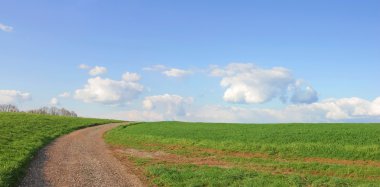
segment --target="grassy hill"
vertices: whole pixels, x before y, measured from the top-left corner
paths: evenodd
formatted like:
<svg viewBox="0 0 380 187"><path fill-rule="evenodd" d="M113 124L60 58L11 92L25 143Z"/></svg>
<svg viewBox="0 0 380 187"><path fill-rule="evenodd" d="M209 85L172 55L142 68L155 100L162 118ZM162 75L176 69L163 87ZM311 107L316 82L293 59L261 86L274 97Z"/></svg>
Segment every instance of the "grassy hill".
<svg viewBox="0 0 380 187"><path fill-rule="evenodd" d="M263 125L190 123L177 122L156 122L152 123L143 123L115 128L106 134L106 141L120 151L115 153L119 159L130 159L146 175L149 182L159 186L208 186L223 186L227 185L238 186L328 186L375 186L380 184L380 124L267 124Z"/></svg>
<svg viewBox="0 0 380 187"><path fill-rule="evenodd" d="M95 119L82 118L66 117L20 113L0 113L0 186L14 186L23 175L24 170L36 151L59 136L80 128L98 124L103 124L112 122L111 120Z"/></svg>

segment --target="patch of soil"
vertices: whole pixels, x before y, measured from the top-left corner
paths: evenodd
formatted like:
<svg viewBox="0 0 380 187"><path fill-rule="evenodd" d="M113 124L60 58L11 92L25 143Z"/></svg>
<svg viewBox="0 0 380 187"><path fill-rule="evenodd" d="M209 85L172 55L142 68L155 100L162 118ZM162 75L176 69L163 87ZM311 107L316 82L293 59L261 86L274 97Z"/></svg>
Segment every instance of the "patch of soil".
<svg viewBox="0 0 380 187"><path fill-rule="evenodd" d="M271 159L283 162L302 161L308 163L315 162L325 164L349 165L376 167L380 167L380 161L352 160L339 159L329 158L311 157L303 158L283 158L263 153L241 152L232 152L213 149L208 148L192 147L188 147L173 145L151 144L146 144L147 147L153 146L164 147L168 150L177 150L186 149L190 150L195 155L200 155L205 153L216 156L224 156L242 158L254 158Z"/></svg>
<svg viewBox="0 0 380 187"><path fill-rule="evenodd" d="M114 147L113 152L118 153L122 153L130 156L142 158L146 158L153 159L166 162L169 163L184 164L185 163L197 165L201 165L214 166L224 168L228 168L233 167L229 163L218 160L216 158L212 157L187 157L179 155L168 153L162 151L158 151L152 152L140 150L129 148L125 149L115 148Z"/></svg>
<svg viewBox="0 0 380 187"><path fill-rule="evenodd" d="M219 159L225 157L250 158L256 158L271 159L283 162L291 162L296 161L307 162L311 162L346 165L375 166L369 161L354 161L333 159L315 158L307 158L295 160L293 159L287 159L271 156L266 154L258 153L231 152L227 152L219 150L198 148L194 148L194 154L185 156L169 153L162 151L148 151L135 149L131 148L113 147L112 151L117 154L122 154L134 157L143 158L148 158L153 160L153 162L165 162L171 164L188 164L213 166L223 168L227 168L238 167L256 171L264 172L276 175L289 175L294 174L302 176L306 174L318 176L325 176L358 179L364 179L353 174L341 175L337 176L335 172L319 171L310 171L300 174L300 171L296 171L291 168L275 168L277 167L259 165L252 163L241 165L223 161ZM380 176L370 176L365 178L371 180L376 180L380 179ZM177 147L171 146L168 150L181 150ZM205 157L202 153L207 153Z"/></svg>

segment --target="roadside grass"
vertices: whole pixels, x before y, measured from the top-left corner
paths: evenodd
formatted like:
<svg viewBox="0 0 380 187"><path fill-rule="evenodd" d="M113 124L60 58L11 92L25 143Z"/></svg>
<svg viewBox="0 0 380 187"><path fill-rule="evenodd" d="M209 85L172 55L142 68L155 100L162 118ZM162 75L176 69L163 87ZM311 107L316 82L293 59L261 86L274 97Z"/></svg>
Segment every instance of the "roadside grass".
<svg viewBox="0 0 380 187"><path fill-rule="evenodd" d="M155 152L162 151L188 158L200 158L218 160L228 163L231 167L227 168L207 165L199 165L188 163L171 163L152 159L136 158L131 160L137 167L141 167L154 185L163 186L222 186L226 185L237 186L286 186L375 186L380 183L380 124L256 124L252 125L244 124L223 124L201 123L167 122L152 122L133 125L121 126L106 133L105 138L108 143L115 146Z"/></svg>
<svg viewBox="0 0 380 187"><path fill-rule="evenodd" d="M111 123L112 122L118 122L113 120L67 117L21 113L0 113L0 186L15 186L24 175L26 167L38 150L59 136L81 128L99 124Z"/></svg>

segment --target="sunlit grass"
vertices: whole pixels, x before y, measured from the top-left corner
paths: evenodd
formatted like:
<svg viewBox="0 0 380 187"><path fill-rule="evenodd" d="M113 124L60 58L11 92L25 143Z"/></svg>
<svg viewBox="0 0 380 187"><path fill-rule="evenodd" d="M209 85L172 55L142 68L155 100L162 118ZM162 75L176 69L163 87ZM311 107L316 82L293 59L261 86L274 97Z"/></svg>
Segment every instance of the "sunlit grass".
<svg viewBox="0 0 380 187"><path fill-rule="evenodd" d="M268 184L284 186L311 185L316 186L323 185L327 186L346 185L370 185L380 182L380 124L255 124L251 125L245 124L219 124L172 122L153 122L117 127L106 134L107 143L120 146L151 151L162 151L186 157L202 157L220 160L228 163L232 168L222 168L192 165L188 163L170 163L150 162L138 166L143 167L153 184L165 186L178 185L214 185L218 186L220 181L230 185L255 185ZM237 172L243 177L238 180L231 180ZM233 153L248 154L245 156L237 156ZM249 154L259 154L254 157Z"/></svg>

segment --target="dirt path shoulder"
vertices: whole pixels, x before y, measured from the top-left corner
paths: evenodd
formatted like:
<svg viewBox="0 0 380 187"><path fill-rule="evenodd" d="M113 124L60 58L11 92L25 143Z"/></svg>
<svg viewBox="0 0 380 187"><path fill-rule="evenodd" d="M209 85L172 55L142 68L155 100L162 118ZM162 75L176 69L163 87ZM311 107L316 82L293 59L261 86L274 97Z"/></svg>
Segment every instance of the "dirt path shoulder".
<svg viewBox="0 0 380 187"><path fill-rule="evenodd" d="M119 125L120 124L109 124L107 125L95 126L79 130L59 138L49 145L40 151L36 157L29 166L26 177L22 181L21 186L108 186L144 186L139 179L135 175L115 158L107 147L102 137L105 132Z"/></svg>

